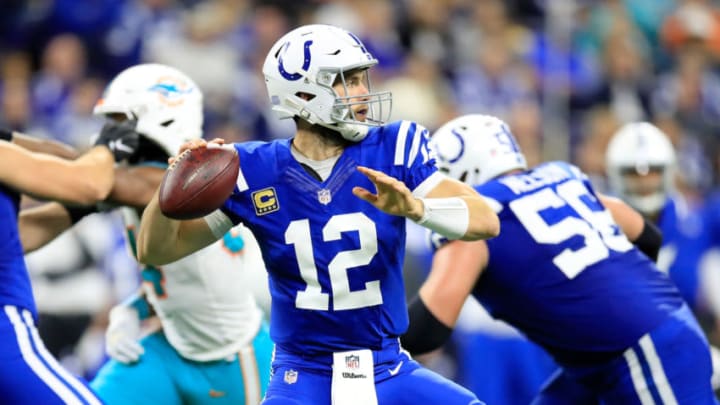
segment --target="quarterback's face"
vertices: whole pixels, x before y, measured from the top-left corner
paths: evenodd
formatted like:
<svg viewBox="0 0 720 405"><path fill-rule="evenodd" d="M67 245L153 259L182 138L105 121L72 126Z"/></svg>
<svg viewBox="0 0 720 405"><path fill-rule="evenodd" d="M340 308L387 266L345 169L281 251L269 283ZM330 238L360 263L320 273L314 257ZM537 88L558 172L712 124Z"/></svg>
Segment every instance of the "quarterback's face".
<svg viewBox="0 0 720 405"><path fill-rule="evenodd" d="M333 89L335 90L339 97L349 97L348 102L352 104L351 108L356 121L365 121L368 113L368 104L366 103L368 99L368 84L367 69L349 71L346 75L344 84L341 79L333 85Z"/></svg>

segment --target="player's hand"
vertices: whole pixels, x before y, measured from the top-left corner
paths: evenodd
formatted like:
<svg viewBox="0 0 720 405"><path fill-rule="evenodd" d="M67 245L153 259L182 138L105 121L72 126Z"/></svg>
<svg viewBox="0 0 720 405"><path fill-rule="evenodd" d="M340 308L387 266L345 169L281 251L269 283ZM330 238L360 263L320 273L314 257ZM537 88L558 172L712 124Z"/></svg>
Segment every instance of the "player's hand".
<svg viewBox="0 0 720 405"><path fill-rule="evenodd" d="M103 127L99 135L93 144L98 145L104 145L108 147L112 153L116 162L120 162L124 160L128 160L138 153L140 141L140 135L136 130L137 120L127 120L122 122L109 121Z"/></svg>
<svg viewBox="0 0 720 405"><path fill-rule="evenodd" d="M364 174L375 186L378 194L374 194L367 190L361 187L354 187L352 191L354 195L366 201L387 214L407 217L413 220L417 220L421 218L424 211L424 207L421 201L413 196L411 192L404 183L382 172L358 165L357 170Z"/></svg>
<svg viewBox="0 0 720 405"><path fill-rule="evenodd" d="M184 153L189 150L201 148L220 146L225 144L225 140L221 138L215 138L209 142L203 139L194 139L186 142L181 145L179 151L178 155L168 158L168 164L171 165Z"/></svg>
<svg viewBox="0 0 720 405"><path fill-rule="evenodd" d="M141 322L136 309L123 305L119 305L110 310L109 321L109 325L105 337L105 341L106 351L109 356L120 363L129 364L138 361L144 352L143 348L138 341L140 336Z"/></svg>

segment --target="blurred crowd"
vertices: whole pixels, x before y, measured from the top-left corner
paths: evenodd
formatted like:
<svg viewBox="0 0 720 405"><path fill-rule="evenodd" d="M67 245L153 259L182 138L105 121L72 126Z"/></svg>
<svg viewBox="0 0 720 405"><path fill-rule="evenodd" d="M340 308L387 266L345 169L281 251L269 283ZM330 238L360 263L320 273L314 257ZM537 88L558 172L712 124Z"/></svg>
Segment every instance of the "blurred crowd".
<svg viewBox="0 0 720 405"><path fill-rule="evenodd" d="M677 187L688 203L687 210L700 213L709 243L720 242L720 208L714 209L720 178L720 2L711 0L337 0L6 0L0 3L0 125L40 137L55 138L83 150L103 123L91 111L111 76L136 63L157 62L180 68L196 81L205 94L205 137L222 137L229 141L268 140L293 134L291 121L279 122L270 113L260 68L267 50L282 34L299 25L317 22L341 26L357 34L380 63L373 71L373 86L393 91L393 118L414 120L433 130L457 114L488 113L508 121L531 165L550 159L568 159L590 174L597 189L606 192L605 151L610 136L625 122L651 121L669 135L678 154ZM124 295L139 281L132 265L124 261L125 272L118 270L120 244L113 237L104 242L91 235L122 233L116 220L93 226L90 237L69 242L95 262L110 283L88 278L87 282L115 293L88 295L87 300ZM65 280L46 269L63 265L69 271L87 267L82 260L53 261L57 253L34 253L51 255L51 260L28 260L36 279ZM102 302L98 305L68 306L69 317L83 311L85 326L112 303ZM410 265L427 266L422 239L410 237ZM40 308L53 313L61 304L43 305L43 297L38 298ZM35 283L36 294L53 297L42 284ZM410 274L411 286L423 276Z"/></svg>
<svg viewBox="0 0 720 405"><path fill-rule="evenodd" d="M108 79L130 65L145 62L167 63L188 73L206 93L206 137L221 136L231 140L268 139L287 136L288 127L269 117L260 66L268 47L283 33L296 25L316 22L336 24L358 33L380 62L372 77L376 85L394 91L393 117L417 120L432 130L453 116L481 112L501 117L511 124L534 163L547 158L567 158L602 178L602 154L609 135L625 121L652 120L671 136L682 157L682 177L687 186L704 192L718 183L717 136L720 83L716 65L720 52L720 7L712 0L581 0L557 2L530 0L342 0L338 1L162 0L8 0L0 5L0 124L40 136L57 138L82 148L101 123L90 114Z"/></svg>

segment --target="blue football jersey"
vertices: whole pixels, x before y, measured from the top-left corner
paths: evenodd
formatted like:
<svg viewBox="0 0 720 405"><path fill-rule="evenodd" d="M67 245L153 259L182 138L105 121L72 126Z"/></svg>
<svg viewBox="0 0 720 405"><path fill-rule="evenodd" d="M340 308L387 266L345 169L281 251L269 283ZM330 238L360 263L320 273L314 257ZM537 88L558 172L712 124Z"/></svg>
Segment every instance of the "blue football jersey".
<svg viewBox="0 0 720 405"><path fill-rule="evenodd" d="M478 192L489 198L501 221L501 232L498 237L488 240L489 264L472 293L495 317L507 321L561 360L595 352L612 352L625 349L662 322L683 303L675 286L650 260L629 242L597 197L588 179L578 168L563 162L550 162L523 173L500 177L477 187Z"/></svg>
<svg viewBox="0 0 720 405"><path fill-rule="evenodd" d="M699 294L699 262L708 245L712 229L711 222L705 216L705 212L702 205L696 206L678 193L667 198L654 222L662 232L662 243L657 262L657 267L662 271L669 274L670 279L674 282L683 298L693 309L697 309Z"/></svg>
<svg viewBox="0 0 720 405"><path fill-rule="evenodd" d="M706 197L701 214L703 223L706 224L706 228L705 228L708 246L706 247L720 247L720 191L716 191L711 193Z"/></svg>
<svg viewBox="0 0 720 405"><path fill-rule="evenodd" d="M0 299L3 305L13 305L30 310L36 317L36 310L28 272L25 265L23 251L18 232L18 218L20 195L16 192L0 184L0 225L0 262Z"/></svg>
<svg viewBox="0 0 720 405"><path fill-rule="evenodd" d="M322 182L307 173L291 154L291 140L282 140L236 144L241 166L236 189L222 209L235 223L242 222L251 229L259 243L268 270L271 296L271 337L287 351L303 353L339 351L361 348L379 350L388 339L394 339L406 330L408 322L402 274L405 240L405 218L386 214L352 194L352 188L358 186L374 191L374 185L355 168L360 165L379 170L404 182L410 190L415 190L432 176L437 176L433 158L427 146L427 130L407 120L371 129L364 141L347 146L326 181Z"/></svg>
<svg viewBox="0 0 720 405"><path fill-rule="evenodd" d="M689 205L687 201L680 196L676 196L668 199L661 211L658 218L657 223L663 234L662 246L658 258L658 267L668 274L677 287L684 299L694 308L698 302L699 276L699 261L706 246L706 234L705 227L700 210Z"/></svg>

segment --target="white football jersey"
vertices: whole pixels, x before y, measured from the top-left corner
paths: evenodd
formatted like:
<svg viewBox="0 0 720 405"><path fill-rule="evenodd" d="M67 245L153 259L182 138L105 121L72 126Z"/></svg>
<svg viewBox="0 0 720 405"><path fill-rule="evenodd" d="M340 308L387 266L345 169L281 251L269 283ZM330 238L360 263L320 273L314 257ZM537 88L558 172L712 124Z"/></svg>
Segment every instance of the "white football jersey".
<svg viewBox="0 0 720 405"><path fill-rule="evenodd" d="M262 320L262 312L256 303L256 295L261 300L266 300L269 295L265 268L257 242L250 231L240 224L215 243L174 263L158 267L148 266L142 269L143 288L148 299L161 321L165 335L173 347L185 358L197 361L209 361L222 359L234 354L242 347L250 343L259 330ZM123 217L127 226L129 243L134 247L136 230L139 226L139 217L133 209L123 208ZM262 272L263 276L258 278L258 272Z"/></svg>

